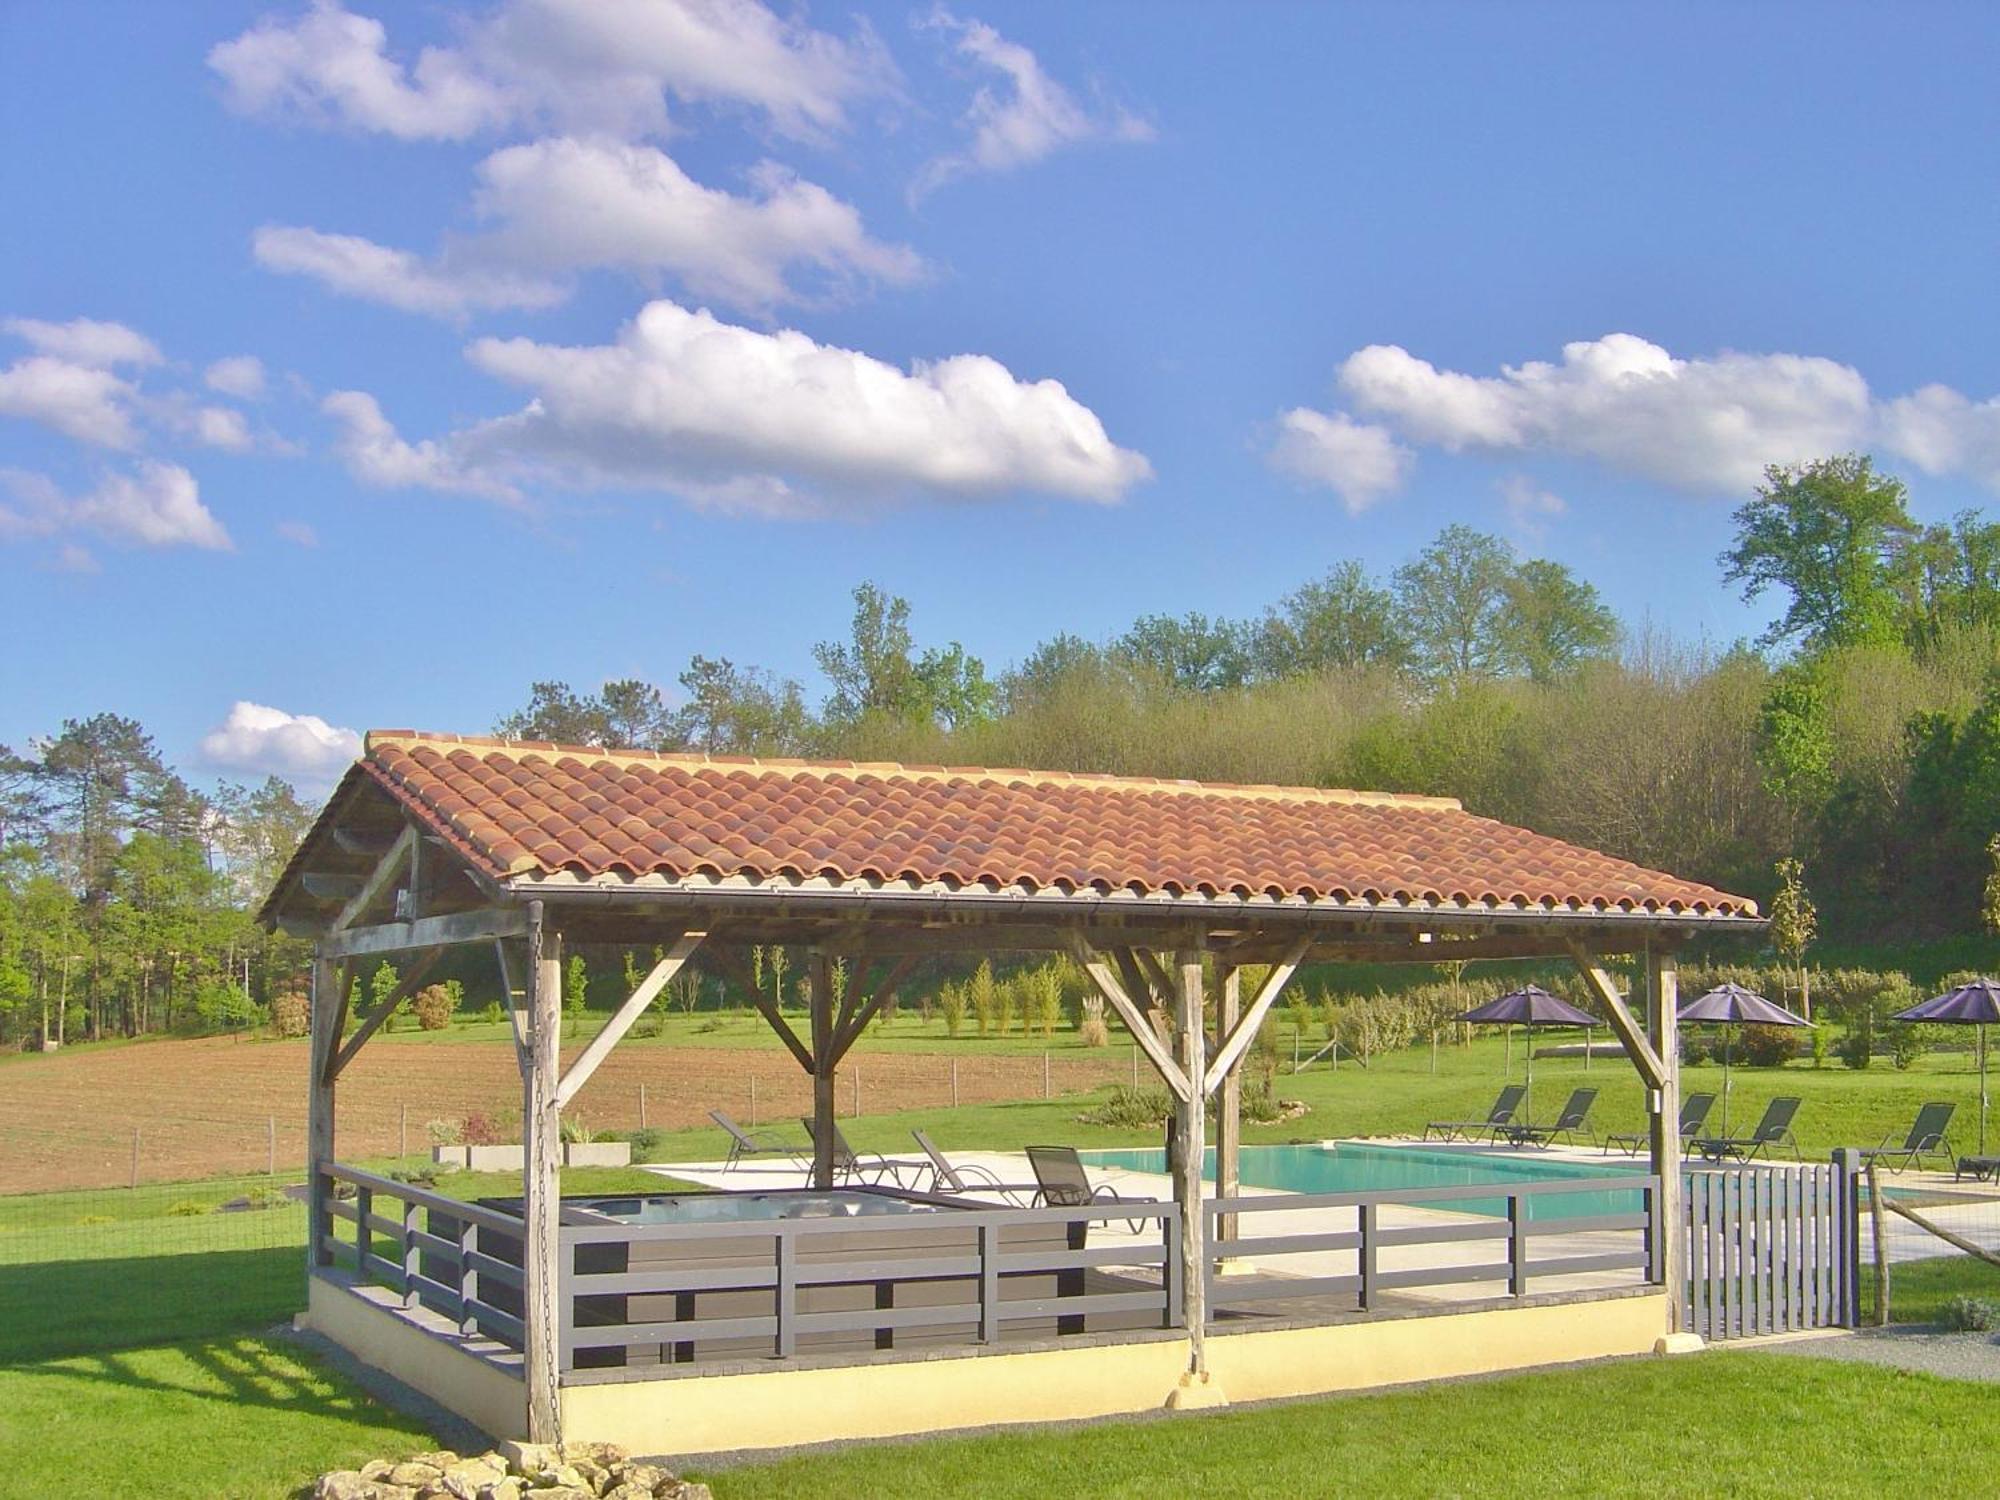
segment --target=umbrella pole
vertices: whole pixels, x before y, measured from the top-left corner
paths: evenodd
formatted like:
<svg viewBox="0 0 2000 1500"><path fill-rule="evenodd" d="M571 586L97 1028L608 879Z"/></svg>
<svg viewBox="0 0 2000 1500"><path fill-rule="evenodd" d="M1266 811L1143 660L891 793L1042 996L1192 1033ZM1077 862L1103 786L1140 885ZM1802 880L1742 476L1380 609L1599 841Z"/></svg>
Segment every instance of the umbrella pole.
<svg viewBox="0 0 2000 1500"><path fill-rule="evenodd" d="M1731 1065L1735 1027L1731 1025L1724 1028L1725 1044L1723 1064L1724 1075L1723 1086L1723 1135L1726 1140L1730 1134L1730 1111L1732 1084L1731 1077Z"/></svg>
<svg viewBox="0 0 2000 1500"><path fill-rule="evenodd" d="M1986 1027L1982 1022L1977 1029L1977 1043L1980 1079L1979 1090L1979 1154L1983 1156L1986 1152L1988 1106Z"/></svg>
<svg viewBox="0 0 2000 1500"><path fill-rule="evenodd" d="M1526 1088L1523 1104L1523 1119L1529 1123L1533 1121L1532 1091L1533 1085L1533 1058L1532 1031L1526 1036Z"/></svg>

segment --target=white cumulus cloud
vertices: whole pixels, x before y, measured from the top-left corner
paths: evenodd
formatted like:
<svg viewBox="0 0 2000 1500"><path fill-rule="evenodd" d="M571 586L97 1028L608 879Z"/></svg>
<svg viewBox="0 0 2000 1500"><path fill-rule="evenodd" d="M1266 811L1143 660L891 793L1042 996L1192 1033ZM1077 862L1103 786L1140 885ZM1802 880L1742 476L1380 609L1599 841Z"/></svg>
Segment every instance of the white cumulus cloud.
<svg viewBox="0 0 2000 1500"><path fill-rule="evenodd" d="M372 483L467 489L476 483L664 490L706 505L797 514L917 498L978 498L1027 491L1090 502L1111 503L1151 473L1145 457L1112 444L1097 416L1053 380L1024 381L987 356L962 355L901 369L857 351L821 344L796 331L759 332L660 299L646 306L613 345L573 347L517 339L475 341L467 355L484 372L529 390L532 400L520 411L414 446L398 436L370 397L350 391L328 408L347 428L341 447L357 477Z"/></svg>
<svg viewBox="0 0 2000 1500"><path fill-rule="evenodd" d="M1340 495L1349 514L1358 514L1403 486L1415 456L1383 427L1357 422L1343 413L1323 413L1302 407L1281 412L1269 457L1274 466L1305 482L1329 488Z"/></svg>
<svg viewBox="0 0 2000 1500"><path fill-rule="evenodd" d="M786 18L754 0L507 0L482 17L462 21L454 45L424 47L409 61L394 56L384 24L329 0L317 0L304 14L264 17L241 35L210 50L208 64L222 78L228 103L247 114L386 134L406 140L459 140L513 123L548 121L561 127L635 134L663 132L669 125L665 101L748 106L788 135L817 137L843 129L854 102L894 91L897 75L884 50L864 26L845 39Z"/></svg>
<svg viewBox="0 0 2000 1500"><path fill-rule="evenodd" d="M222 522L202 503L196 478L179 465L144 459L132 472L107 475L92 491L70 497L45 476L13 470L0 471L0 487L9 497L8 503L0 505L0 538L49 536L68 531L87 531L116 542L148 548L185 547L222 551L233 550L233 542Z"/></svg>
<svg viewBox="0 0 2000 1500"><path fill-rule="evenodd" d="M335 779L360 753L363 743L357 731L333 725L316 715L298 714L240 699L232 705L223 721L202 738L199 748L203 762L218 769L277 776L321 784Z"/></svg>
<svg viewBox="0 0 2000 1500"><path fill-rule="evenodd" d="M112 371L45 355L30 355L0 370L0 415L37 422L79 442L127 451L137 445L138 434L130 405L137 392L132 384Z"/></svg>
<svg viewBox="0 0 2000 1500"><path fill-rule="evenodd" d="M413 253L384 246L364 238L293 226L264 226L253 236L253 254L266 269L310 277L339 294L432 316L459 317L481 308L541 308L561 300L565 292L557 285L499 271L441 267Z"/></svg>
<svg viewBox="0 0 2000 1500"><path fill-rule="evenodd" d="M334 449L354 478L375 488L417 488L478 495L503 500L517 499L517 492L505 481L469 470L447 445L428 440L413 445L401 438L372 395L358 391L340 391L329 394L320 405L323 412L334 419L340 430Z"/></svg>
<svg viewBox="0 0 2000 1500"><path fill-rule="evenodd" d="M251 355L234 355L212 362L204 372L204 382L211 390L240 399L253 401L261 399L266 391L266 374L261 360Z"/></svg>
<svg viewBox="0 0 2000 1500"><path fill-rule="evenodd" d="M4 330L30 344L37 352L74 365L104 369L125 365L151 365L161 363L162 355L152 341L122 323L84 318L58 323L15 316L4 321Z"/></svg>
<svg viewBox="0 0 2000 1500"><path fill-rule="evenodd" d="M1562 497L1537 485L1525 475L1515 474L1503 478L1496 487L1510 525L1524 540L1535 541L1545 536L1551 522L1567 513L1568 505Z"/></svg>
<svg viewBox="0 0 2000 1500"><path fill-rule="evenodd" d="M1049 76L1031 50L1007 39L987 23L959 18L940 8L924 23L952 36L957 53L1000 79L998 86L982 86L976 93L963 121L971 137L961 151L937 158L925 167L916 184L918 193L927 191L954 177L973 171L1004 171L1035 163L1069 145L1101 141L1142 142L1154 139L1154 129L1145 119L1117 107L1086 109L1067 88Z"/></svg>

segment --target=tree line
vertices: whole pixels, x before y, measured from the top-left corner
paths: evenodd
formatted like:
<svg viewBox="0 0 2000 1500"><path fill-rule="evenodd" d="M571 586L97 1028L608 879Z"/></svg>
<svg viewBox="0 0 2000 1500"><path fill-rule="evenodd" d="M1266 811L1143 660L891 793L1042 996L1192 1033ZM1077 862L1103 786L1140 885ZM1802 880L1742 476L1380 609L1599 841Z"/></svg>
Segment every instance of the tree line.
<svg viewBox="0 0 2000 1500"><path fill-rule="evenodd" d="M1844 456L1771 471L1739 511L1716 581L1782 605L1771 631L1756 641L1697 646L1620 624L1588 581L1471 528L1451 526L1384 578L1344 561L1248 618L1144 616L1107 640L1057 634L997 674L957 642L919 642L907 601L870 582L856 588L847 629L813 648L826 690L812 703L801 683L723 658L694 657L671 693L643 680L610 681L591 691L543 681L494 728L512 737L609 746L1033 767L1234 781L1353 786L1459 796L1472 810L1767 900L1794 860L1829 935L1914 937L1977 929L2000 819L2000 526L1971 513L1928 527L1911 517L1905 485L1859 456ZM298 978L303 947L256 931L249 917L313 816L283 780L200 792L164 763L142 725L102 713L0 756L0 1042L240 1024Z"/></svg>

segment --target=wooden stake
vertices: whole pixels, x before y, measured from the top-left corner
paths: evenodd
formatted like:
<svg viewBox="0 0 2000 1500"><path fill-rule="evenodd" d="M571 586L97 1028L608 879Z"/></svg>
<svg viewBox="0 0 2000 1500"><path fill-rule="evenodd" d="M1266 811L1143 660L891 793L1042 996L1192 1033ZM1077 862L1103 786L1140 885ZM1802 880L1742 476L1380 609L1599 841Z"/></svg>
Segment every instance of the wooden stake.
<svg viewBox="0 0 2000 1500"><path fill-rule="evenodd" d="M1050 1054L1045 1050L1042 1056L1042 1097L1046 1100L1052 1097L1050 1066Z"/></svg>
<svg viewBox="0 0 2000 1500"><path fill-rule="evenodd" d="M952 1058L950 1065L950 1092L951 1106L954 1110L959 1107L960 1098L959 1093L959 1067L957 1058Z"/></svg>
<svg viewBox="0 0 2000 1500"><path fill-rule="evenodd" d="M139 1184L141 1148L141 1135L140 1128L135 1126L133 1130L130 1175L130 1187L136 1189Z"/></svg>
<svg viewBox="0 0 2000 1500"><path fill-rule="evenodd" d="M267 1123L268 1129L268 1160L267 1175L275 1177L277 1172L277 1124L275 1116L270 1116Z"/></svg>
<svg viewBox="0 0 2000 1500"><path fill-rule="evenodd" d="M399 1104L399 1159L406 1159L408 1155L407 1140L407 1117L408 1113L407 1102Z"/></svg>
<svg viewBox="0 0 2000 1500"><path fill-rule="evenodd" d="M758 1125L758 1086L756 1074L752 1074L749 1080L750 1100L749 1108L750 1122L753 1128Z"/></svg>
<svg viewBox="0 0 2000 1500"><path fill-rule="evenodd" d="M643 1129L647 1128L647 1096L646 1085L642 1080L638 1086L638 1108L639 1128Z"/></svg>
<svg viewBox="0 0 2000 1500"><path fill-rule="evenodd" d="M861 1093L861 1075L857 1066L852 1075L853 1093L852 1117L858 1118L862 1114Z"/></svg>
<svg viewBox="0 0 2000 1500"><path fill-rule="evenodd" d="M1865 1175L1870 1204L1875 1279L1873 1323L1877 1326L1885 1326L1889 1323L1891 1295L1891 1275L1885 1224L1883 1195L1880 1188L1875 1160L1871 1156L1866 1162Z"/></svg>

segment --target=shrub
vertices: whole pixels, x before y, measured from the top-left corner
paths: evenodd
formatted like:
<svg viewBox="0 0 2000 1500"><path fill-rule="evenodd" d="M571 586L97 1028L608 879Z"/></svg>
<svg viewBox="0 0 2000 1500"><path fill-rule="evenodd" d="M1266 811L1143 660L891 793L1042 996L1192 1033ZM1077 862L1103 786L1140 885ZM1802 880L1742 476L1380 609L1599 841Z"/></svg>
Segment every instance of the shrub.
<svg viewBox="0 0 2000 1500"><path fill-rule="evenodd" d="M439 1117L429 1121L426 1127L429 1138L433 1145L449 1147L465 1143L463 1124L459 1119L448 1117Z"/></svg>
<svg viewBox="0 0 2000 1500"><path fill-rule="evenodd" d="M1809 1036L1810 1051L1813 1067L1822 1070L1827 1064L1831 1049L1830 1027L1815 1024L1810 1030Z"/></svg>
<svg viewBox="0 0 2000 1500"><path fill-rule="evenodd" d="M169 1216L203 1216L212 1212L213 1205L195 1200L183 1199L172 1204L166 1211Z"/></svg>
<svg viewBox="0 0 2000 1500"><path fill-rule="evenodd" d="M500 1002L496 1000L490 1002L480 1013L481 1020L489 1024L497 1024L506 1021L506 1012Z"/></svg>
<svg viewBox="0 0 2000 1500"><path fill-rule="evenodd" d="M978 1034L983 1037L990 1034L997 1018L999 1003L997 989L990 962L982 960L967 986L967 995L975 1020Z"/></svg>
<svg viewBox="0 0 2000 1500"><path fill-rule="evenodd" d="M1931 1050L1938 1040L1937 1030L1933 1027L1917 1024L1891 1024L1888 1033L1892 1064L1897 1070L1906 1070Z"/></svg>
<svg viewBox="0 0 2000 1500"><path fill-rule="evenodd" d="M1078 1123L1129 1128L1158 1127L1171 1118L1174 1109L1172 1097L1164 1088L1136 1088L1118 1084L1104 1103L1078 1116Z"/></svg>
<svg viewBox="0 0 2000 1500"><path fill-rule="evenodd" d="M1865 1024L1849 1027L1833 1046L1834 1053L1847 1068L1858 1070L1866 1070L1872 1062L1873 1041L1871 1028Z"/></svg>
<svg viewBox="0 0 2000 1500"><path fill-rule="evenodd" d="M483 1112L474 1111L465 1115L461 1128L461 1142L468 1146L491 1146L505 1143L504 1134L496 1121Z"/></svg>
<svg viewBox="0 0 2000 1500"><path fill-rule="evenodd" d="M388 1174L393 1180L419 1186L432 1186L436 1184L439 1174L439 1167L429 1164L406 1168L392 1168Z"/></svg>
<svg viewBox="0 0 2000 1500"><path fill-rule="evenodd" d="M591 1144L596 1138L584 1116L579 1114L561 1116L559 1122L559 1139L566 1144Z"/></svg>
<svg viewBox="0 0 2000 1500"><path fill-rule="evenodd" d="M310 1002L307 996L295 991L287 991L272 997L269 1008L271 1028L280 1037L304 1036L310 1029Z"/></svg>
<svg viewBox="0 0 2000 1500"><path fill-rule="evenodd" d="M1085 1048L1103 1048L1110 1044L1110 1034L1103 1014L1105 1002L1101 996L1085 996L1081 1002L1081 1017L1078 1030L1079 1039Z"/></svg>
<svg viewBox="0 0 2000 1500"><path fill-rule="evenodd" d="M1011 1034L1017 1018L1024 1010L1021 1001L1021 983L1018 976L1011 976L996 986L996 1018L998 1034L1003 1037Z"/></svg>
<svg viewBox="0 0 2000 1500"><path fill-rule="evenodd" d="M300 1200L295 1199L281 1188L274 1186L259 1186L251 1189L245 1196L244 1203L245 1209L261 1211L284 1208L298 1204Z"/></svg>
<svg viewBox="0 0 2000 1500"><path fill-rule="evenodd" d="M1801 1042L1792 1028L1779 1026L1747 1026L1740 1029L1734 1044L1734 1056L1747 1066L1757 1068L1779 1067L1797 1055Z"/></svg>
<svg viewBox="0 0 2000 1500"><path fill-rule="evenodd" d="M1709 1039L1696 1032L1683 1028L1680 1037L1680 1047L1681 1059L1684 1066L1697 1065L1711 1061L1718 1055Z"/></svg>
<svg viewBox="0 0 2000 1500"><path fill-rule="evenodd" d="M959 984L947 982L939 987L937 994L937 1009L943 1017L948 1036L955 1037L959 1035L967 1012L967 996L965 988Z"/></svg>
<svg viewBox="0 0 2000 1500"><path fill-rule="evenodd" d="M98 1214L87 1214L82 1216L76 1221L79 1226L87 1226L92 1227L106 1225L117 1222L113 1216Z"/></svg>
<svg viewBox="0 0 2000 1500"><path fill-rule="evenodd" d="M633 1162L653 1162L661 1159L666 1146L666 1131L655 1127L643 1127L632 1132L630 1136Z"/></svg>
<svg viewBox="0 0 2000 1500"><path fill-rule="evenodd" d="M1962 1332L1986 1332L2000 1329L2000 1303L1984 1298L1959 1295L1953 1297L1944 1308L1942 1321L1949 1330Z"/></svg>
<svg viewBox="0 0 2000 1500"><path fill-rule="evenodd" d="M445 984L433 984L419 991L412 1002L412 1007L421 1029L427 1031L441 1031L448 1028L456 1005L456 998Z"/></svg>
<svg viewBox="0 0 2000 1500"><path fill-rule="evenodd" d="M1045 1040L1050 1039L1063 1014L1063 988L1060 974L1054 965L1046 965L1031 972L1026 979L1027 1003L1024 1017Z"/></svg>

